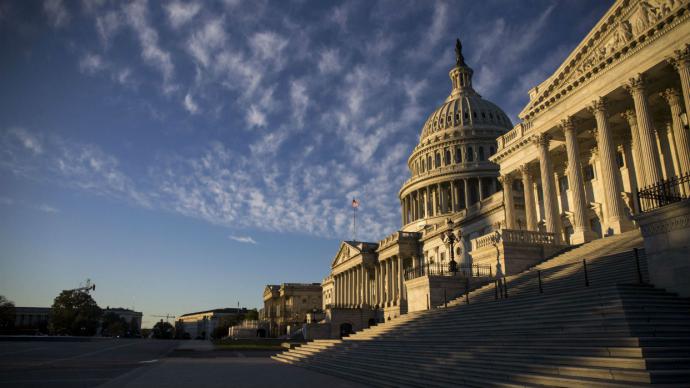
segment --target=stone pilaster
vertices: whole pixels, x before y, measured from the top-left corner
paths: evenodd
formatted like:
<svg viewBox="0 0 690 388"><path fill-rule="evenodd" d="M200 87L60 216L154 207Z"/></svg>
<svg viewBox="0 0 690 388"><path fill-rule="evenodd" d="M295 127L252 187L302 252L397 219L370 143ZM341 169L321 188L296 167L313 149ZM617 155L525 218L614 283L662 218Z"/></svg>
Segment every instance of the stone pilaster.
<svg viewBox="0 0 690 388"><path fill-rule="evenodd" d="M525 212L526 220L526 230L536 231L537 227L536 206L535 202L532 176L529 170L529 166L527 164L520 166L520 169L524 191Z"/></svg>
<svg viewBox="0 0 690 388"><path fill-rule="evenodd" d="M502 175L499 179L503 186L504 199L505 221L505 225L506 229L515 229L515 214L514 203L513 182L513 178L509 175Z"/></svg>
<svg viewBox="0 0 690 388"><path fill-rule="evenodd" d="M672 132L676 147L673 151L672 142L670 145L673 153L675 151L680 169L680 173L683 174L690 172L690 136L688 135L688 131L683 128L683 124L681 120L681 108L680 95L676 89L667 89L660 95L668 102L672 119Z"/></svg>
<svg viewBox="0 0 690 388"><path fill-rule="evenodd" d="M470 207L470 196L468 179L466 177L464 180L463 178L464 186L464 193L465 207L466 209Z"/></svg>
<svg viewBox="0 0 690 388"><path fill-rule="evenodd" d="M572 192L573 229L574 229L571 239L571 244L581 244L595 239L594 233L592 233L586 211L587 205L584 188L584 182L582 174L578 139L577 134L572 118L568 117L562 121L560 126L564 133L566 142L566 149L568 161L567 166L567 173L570 191Z"/></svg>
<svg viewBox="0 0 690 388"><path fill-rule="evenodd" d="M631 95L634 101L636 115L640 139L642 162L645 166L645 186L657 183L662 179L662 171L658 156L659 152L656 143L653 126L648 104L645 87L644 77L640 73L638 76L631 78L626 88Z"/></svg>
<svg viewBox="0 0 690 388"><path fill-rule="evenodd" d="M601 166L604 192L606 200L608 217L606 223L611 233L618 234L631 229L632 225L626 214L624 205L621 196L622 189L620 183L619 170L616 161L616 151L612 141L612 138L608 122L608 116L605 98L600 98L592 103L588 110L595 116L597 124L597 147L599 151Z"/></svg>
<svg viewBox="0 0 690 388"><path fill-rule="evenodd" d="M538 150L544 204L546 231L550 233L554 233L556 242L561 242L561 234L559 229L558 210L554 181L553 164L550 156L549 149L550 136L547 134L541 134L533 138Z"/></svg>

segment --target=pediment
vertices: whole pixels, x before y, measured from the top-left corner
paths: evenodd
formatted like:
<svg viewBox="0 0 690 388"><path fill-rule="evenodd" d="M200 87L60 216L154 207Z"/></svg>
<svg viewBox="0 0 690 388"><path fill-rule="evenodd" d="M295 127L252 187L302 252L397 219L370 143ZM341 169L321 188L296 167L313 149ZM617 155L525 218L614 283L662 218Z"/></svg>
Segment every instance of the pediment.
<svg viewBox="0 0 690 388"><path fill-rule="evenodd" d="M520 114L523 119L536 107L578 86L584 79L601 70L606 62L619 58L632 42L644 35L660 22L687 4L689 0L618 0L609 10L576 48L571 53L552 76L530 91L530 101Z"/></svg>
<svg viewBox="0 0 690 388"><path fill-rule="evenodd" d="M332 262L332 268L334 268L340 264L345 262L351 258L360 254L359 248L347 242L342 241L338 252L335 256Z"/></svg>

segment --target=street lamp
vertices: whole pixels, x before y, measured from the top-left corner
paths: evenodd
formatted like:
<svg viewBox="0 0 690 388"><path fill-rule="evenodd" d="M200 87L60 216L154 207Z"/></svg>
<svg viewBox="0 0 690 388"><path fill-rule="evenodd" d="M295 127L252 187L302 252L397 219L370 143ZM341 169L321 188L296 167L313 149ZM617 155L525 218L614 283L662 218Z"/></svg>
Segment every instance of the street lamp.
<svg viewBox="0 0 690 388"><path fill-rule="evenodd" d="M454 258L454 246L455 242L459 239L459 236L456 236L453 231L454 222L448 217L447 222L448 229L445 233L445 242L449 245L450 249L450 254L449 271L455 276L458 271L457 263Z"/></svg>

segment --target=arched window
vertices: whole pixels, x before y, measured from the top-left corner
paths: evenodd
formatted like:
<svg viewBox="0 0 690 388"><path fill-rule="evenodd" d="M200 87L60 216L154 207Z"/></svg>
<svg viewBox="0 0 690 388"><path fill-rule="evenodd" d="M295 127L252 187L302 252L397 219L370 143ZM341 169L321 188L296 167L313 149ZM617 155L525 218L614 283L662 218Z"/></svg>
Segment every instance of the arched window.
<svg viewBox="0 0 690 388"><path fill-rule="evenodd" d="M467 148L467 161L473 161L474 157L473 152L473 150L471 146Z"/></svg>
<svg viewBox="0 0 690 388"><path fill-rule="evenodd" d="M421 161L421 171L424 172L425 170L425 161L423 158Z"/></svg>
<svg viewBox="0 0 690 388"><path fill-rule="evenodd" d="M456 163L461 163L462 161L462 152L460 147L456 147L455 160Z"/></svg>
<svg viewBox="0 0 690 388"><path fill-rule="evenodd" d="M451 153L449 149L447 147L445 150L445 164L448 165L451 163Z"/></svg>
<svg viewBox="0 0 690 388"><path fill-rule="evenodd" d="M484 161L485 160L484 149L481 145L478 150L479 158L480 161Z"/></svg>
<svg viewBox="0 0 690 388"><path fill-rule="evenodd" d="M429 170L432 169L433 165L432 164L432 157L429 155L427 155L427 167Z"/></svg>
<svg viewBox="0 0 690 388"><path fill-rule="evenodd" d="M435 156L435 167L438 168L441 166L441 158L440 153L436 153Z"/></svg>

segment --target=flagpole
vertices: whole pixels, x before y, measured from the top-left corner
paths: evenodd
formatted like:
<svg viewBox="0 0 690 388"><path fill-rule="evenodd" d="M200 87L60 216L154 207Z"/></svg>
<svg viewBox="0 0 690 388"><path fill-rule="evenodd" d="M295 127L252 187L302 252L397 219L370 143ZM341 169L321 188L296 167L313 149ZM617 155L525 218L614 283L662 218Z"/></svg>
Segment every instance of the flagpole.
<svg viewBox="0 0 690 388"><path fill-rule="evenodd" d="M359 206L359 201L355 199L354 197L352 201L353 215L353 241L356 241L356 211Z"/></svg>

